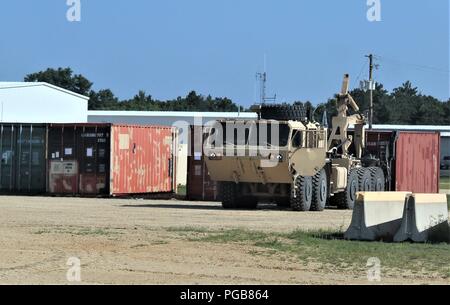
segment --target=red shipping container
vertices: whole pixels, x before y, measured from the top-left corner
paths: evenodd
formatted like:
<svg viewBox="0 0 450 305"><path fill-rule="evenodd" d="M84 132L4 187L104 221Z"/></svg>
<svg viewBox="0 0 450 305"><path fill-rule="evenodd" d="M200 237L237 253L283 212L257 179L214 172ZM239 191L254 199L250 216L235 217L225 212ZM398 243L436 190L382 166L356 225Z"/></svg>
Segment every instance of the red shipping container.
<svg viewBox="0 0 450 305"><path fill-rule="evenodd" d="M138 194L161 193L171 193L176 191L176 179L175 175L177 143L177 129L170 127L99 124L53 124L49 126L48 146L49 171L47 188L49 193L58 194L87 195L101 195L118 196Z"/></svg>
<svg viewBox="0 0 450 305"><path fill-rule="evenodd" d="M436 132L380 131L367 131L367 151L381 160L389 159L389 167L392 171L392 181L388 184L390 191L404 191L418 193L438 193L440 180L440 133Z"/></svg>
<svg viewBox="0 0 450 305"><path fill-rule="evenodd" d="M401 132L400 131L396 144L396 191L411 191L415 193L439 193L440 173L440 133Z"/></svg>

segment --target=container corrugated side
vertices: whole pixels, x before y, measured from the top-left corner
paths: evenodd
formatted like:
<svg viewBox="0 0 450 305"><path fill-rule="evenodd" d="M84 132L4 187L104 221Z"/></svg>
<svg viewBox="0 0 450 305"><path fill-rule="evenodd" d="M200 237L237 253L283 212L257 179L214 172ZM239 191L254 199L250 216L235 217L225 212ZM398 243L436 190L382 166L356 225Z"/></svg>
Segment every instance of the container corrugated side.
<svg viewBox="0 0 450 305"><path fill-rule="evenodd" d="M110 195L118 196L128 194L163 193L170 193L175 191L175 172L176 152L174 144L176 140L176 129L171 127L151 126L112 125L111 136L111 168Z"/></svg>
<svg viewBox="0 0 450 305"><path fill-rule="evenodd" d="M440 133L401 132L400 131L396 144L396 191L410 191L416 193L439 193L440 171L439 162L440 164Z"/></svg>

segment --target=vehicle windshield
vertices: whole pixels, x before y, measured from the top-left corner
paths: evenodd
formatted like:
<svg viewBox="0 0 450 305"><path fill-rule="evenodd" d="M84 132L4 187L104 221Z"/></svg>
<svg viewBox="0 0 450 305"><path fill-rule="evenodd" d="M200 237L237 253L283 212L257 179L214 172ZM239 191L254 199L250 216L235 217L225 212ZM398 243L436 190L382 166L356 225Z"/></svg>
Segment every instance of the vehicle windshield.
<svg viewBox="0 0 450 305"><path fill-rule="evenodd" d="M288 145L290 132L289 124L281 123L282 124L266 122L262 123L250 122L222 122L220 130L217 127L212 129L211 134L215 133L216 140L222 139L223 145L242 145L255 146L284 147Z"/></svg>

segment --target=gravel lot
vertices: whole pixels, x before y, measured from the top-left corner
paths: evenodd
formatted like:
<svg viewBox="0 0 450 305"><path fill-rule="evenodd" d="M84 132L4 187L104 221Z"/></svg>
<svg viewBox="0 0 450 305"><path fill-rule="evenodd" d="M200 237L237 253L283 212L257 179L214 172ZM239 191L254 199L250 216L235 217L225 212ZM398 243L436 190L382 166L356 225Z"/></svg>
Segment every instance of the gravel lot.
<svg viewBox="0 0 450 305"><path fill-rule="evenodd" d="M310 230L324 229L345 230L351 221L351 211L328 210L322 213L297 213L265 205L255 211L225 211L216 203L122 199L97 199L34 197L0 197L0 284L70 284L66 277L68 269L67 262L71 256L81 259L81 284L269 284L367 284L366 274L357 272L337 273L325 273L314 267L302 265L283 254L270 255L267 250L250 245L232 243L223 244L192 241L186 234L180 234L178 229L189 227L213 229L228 229L239 228L269 232L289 232L299 228ZM419 277L411 282L424 283L442 282L442 279L424 278ZM384 283L404 283L404 277L385 279Z"/></svg>

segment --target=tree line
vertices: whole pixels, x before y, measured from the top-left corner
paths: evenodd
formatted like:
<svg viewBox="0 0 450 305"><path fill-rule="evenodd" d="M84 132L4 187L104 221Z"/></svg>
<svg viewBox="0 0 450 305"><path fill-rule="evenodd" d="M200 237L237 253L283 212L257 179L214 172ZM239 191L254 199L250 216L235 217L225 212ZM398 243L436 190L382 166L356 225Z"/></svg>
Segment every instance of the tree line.
<svg viewBox="0 0 450 305"><path fill-rule="evenodd" d="M89 110L98 110L163 111L197 111L220 112L234 112L248 110L236 104L230 99L226 97L216 97L199 95L195 91L191 91L187 96L165 101L158 100L140 90L132 99L121 100L115 96L112 90L106 89L96 91L92 89L93 83L83 76L75 73L69 68L50 69L27 75L24 80L28 82L46 82L89 97ZM409 80L399 87L394 89L390 92L384 88L382 84L378 83L374 92L374 124L397 124L420 125L450 125L450 99L444 102L432 96L422 94ZM310 102L294 101L293 104L303 104L317 121L322 121L322 114L326 111L328 122L331 122L331 117L337 114L336 104L338 98L335 96L315 107ZM354 89L350 93L357 102L363 112L369 110L369 93L359 89Z"/></svg>
<svg viewBox="0 0 450 305"><path fill-rule="evenodd" d="M104 89L97 91L92 89L93 83L82 75L76 74L69 68L63 68L53 69L52 68L25 76L24 81L29 82L46 82L85 96L89 96L89 110L117 110L140 111L197 111L220 112L236 112L240 110L244 111L244 108L240 108L227 97L216 97L199 95L194 91L189 92L186 97L178 97L172 100L162 101L155 99L144 91L139 91L132 99L121 100L116 96L111 89Z"/></svg>

